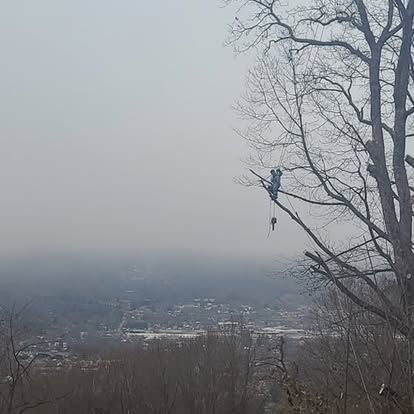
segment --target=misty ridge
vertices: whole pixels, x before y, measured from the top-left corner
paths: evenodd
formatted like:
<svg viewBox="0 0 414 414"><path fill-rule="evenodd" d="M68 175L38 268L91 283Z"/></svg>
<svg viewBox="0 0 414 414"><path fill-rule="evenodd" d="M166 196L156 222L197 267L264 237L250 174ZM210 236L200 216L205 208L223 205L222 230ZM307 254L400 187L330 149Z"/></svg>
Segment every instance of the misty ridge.
<svg viewBox="0 0 414 414"><path fill-rule="evenodd" d="M37 308L37 302L60 297L89 297L102 300L109 300L123 297L126 290L135 289L135 300L144 302L149 299L153 302L168 305L187 302L197 298L214 298L221 301L245 303L260 305L284 301L286 306L306 300L305 290L289 277L277 272L274 265L250 261L196 257L186 257L172 254L163 256L149 255L138 257L115 256L110 259L107 254L100 257L90 256L55 257L51 256L27 257L22 260L3 260L0 264L1 283L0 288L0 296L2 303L11 305L15 302L21 305L26 301L31 301L31 307Z"/></svg>

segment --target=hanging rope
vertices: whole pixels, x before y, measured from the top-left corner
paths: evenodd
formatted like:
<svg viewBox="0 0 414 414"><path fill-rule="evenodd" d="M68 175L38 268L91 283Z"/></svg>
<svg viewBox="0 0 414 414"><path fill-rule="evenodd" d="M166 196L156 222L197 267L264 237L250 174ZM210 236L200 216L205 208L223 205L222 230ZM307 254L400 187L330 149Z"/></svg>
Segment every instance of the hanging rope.
<svg viewBox="0 0 414 414"><path fill-rule="evenodd" d="M271 223L272 217L272 199L270 199L269 209L268 226L268 231L267 238L271 237L270 236L271 231L272 227Z"/></svg>
<svg viewBox="0 0 414 414"><path fill-rule="evenodd" d="M276 211L276 205L277 204L273 203L273 214L271 220L271 227L273 232L275 229L275 225L277 224Z"/></svg>

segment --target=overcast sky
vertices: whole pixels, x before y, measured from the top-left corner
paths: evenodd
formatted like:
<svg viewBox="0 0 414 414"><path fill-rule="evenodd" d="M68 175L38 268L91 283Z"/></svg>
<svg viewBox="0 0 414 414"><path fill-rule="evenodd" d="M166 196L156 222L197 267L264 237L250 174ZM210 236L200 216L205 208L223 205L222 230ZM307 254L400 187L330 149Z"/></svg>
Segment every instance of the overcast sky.
<svg viewBox="0 0 414 414"><path fill-rule="evenodd" d="M0 155L1 217L0 246L2 253L19 255L36 252L121 252L168 251L277 257L301 249L303 239L288 218L279 214L278 230L267 240L268 201L263 192L235 185L233 179L246 169L240 160L248 151L233 131L238 122L230 107L243 92L249 57L235 57L231 49L223 47L228 25L234 17L232 9L222 9L219 0L162 0L158 1L116 0L22 0L3 1L0 17L0 134L1 148Z"/></svg>

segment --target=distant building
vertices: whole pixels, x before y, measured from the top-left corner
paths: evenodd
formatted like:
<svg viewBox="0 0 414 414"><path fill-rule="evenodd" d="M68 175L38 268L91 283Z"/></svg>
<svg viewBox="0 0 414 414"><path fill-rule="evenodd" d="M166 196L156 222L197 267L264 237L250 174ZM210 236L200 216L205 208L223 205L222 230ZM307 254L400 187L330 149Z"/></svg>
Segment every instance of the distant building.
<svg viewBox="0 0 414 414"><path fill-rule="evenodd" d="M142 320L131 320L127 322L126 328L126 332L134 333L145 332L147 329L148 331L148 323Z"/></svg>

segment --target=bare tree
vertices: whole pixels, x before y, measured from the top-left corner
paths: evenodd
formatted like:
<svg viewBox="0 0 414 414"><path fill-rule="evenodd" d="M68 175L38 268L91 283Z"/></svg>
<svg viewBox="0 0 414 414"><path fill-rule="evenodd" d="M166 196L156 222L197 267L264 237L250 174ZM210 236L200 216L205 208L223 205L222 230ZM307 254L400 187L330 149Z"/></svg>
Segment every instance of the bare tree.
<svg viewBox="0 0 414 414"><path fill-rule="evenodd" d="M412 413L411 403L412 393L411 383L407 380L410 374L406 356L410 354L409 341L400 340L401 334L387 324L382 323L381 318L358 307L350 299L339 294L337 288L328 288L318 299L314 317L314 337L303 346L296 361L299 368L299 382L313 395L321 395L328 408L327 412L348 413ZM361 287L366 296L372 295L368 289Z"/></svg>
<svg viewBox="0 0 414 414"><path fill-rule="evenodd" d="M35 362L38 357L38 353L31 351L34 347L40 345L40 343L31 341L26 332L22 324L23 316L27 310L27 306L17 310L13 307L10 309L0 307L0 412L11 414L21 414L46 405L51 403L52 400L43 389L34 394L32 387L32 369Z"/></svg>
<svg viewBox="0 0 414 414"><path fill-rule="evenodd" d="M331 284L354 303L356 308L374 315L399 333L401 340L408 341L412 350L414 297L414 259L412 233L412 170L414 159L407 152L409 141L413 136L414 94L414 68L412 56L414 8L414 0L327 0L299 1L293 6L279 0L227 0L240 5L229 40L240 51L257 49L257 65L250 71L247 92L237 108L247 122L246 127L238 132L251 144L255 154L253 161L265 169L277 163L285 170L282 196L274 201L279 208L307 233L314 246L306 252L306 274L318 285ZM414 384L412 357L411 351L407 359L411 389ZM410 397L414 410L414 395ZM266 188L265 179L260 182Z"/></svg>

